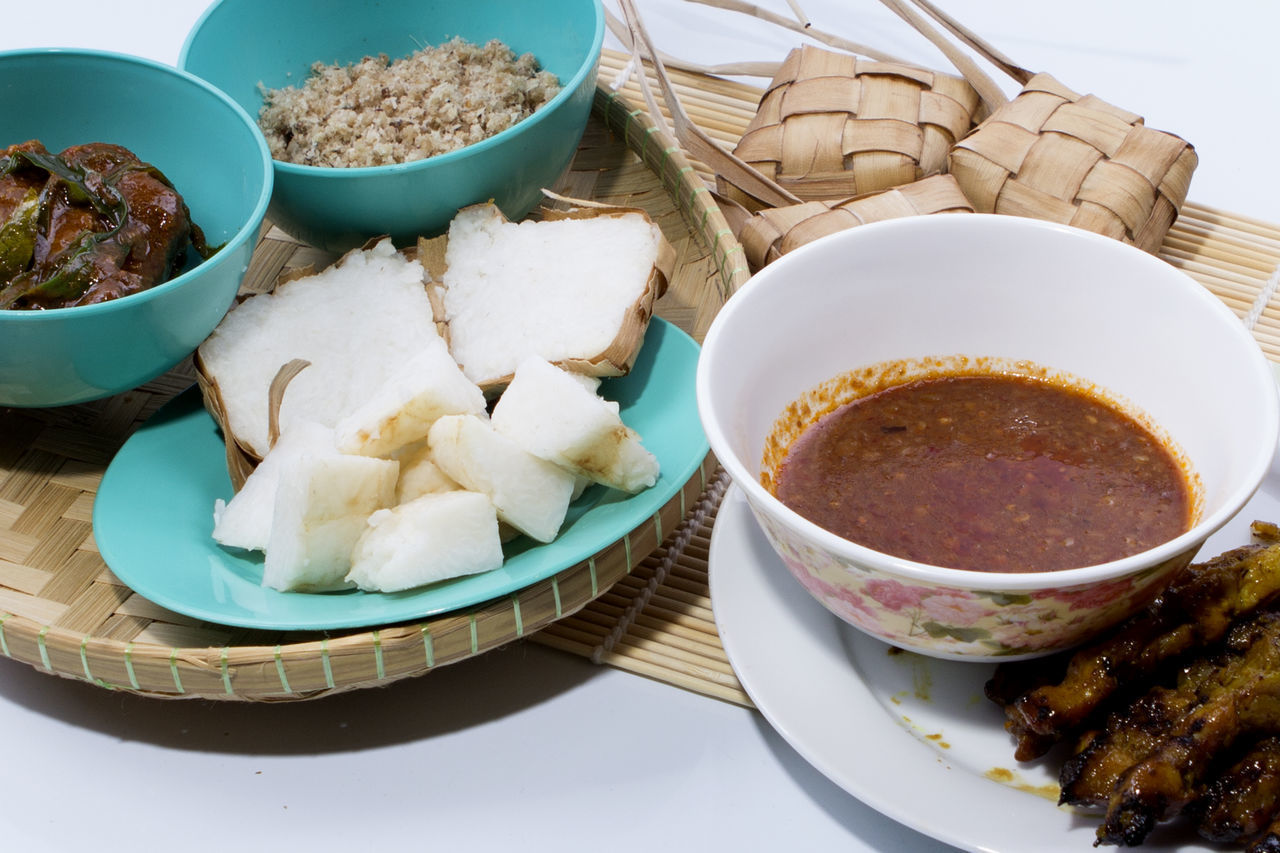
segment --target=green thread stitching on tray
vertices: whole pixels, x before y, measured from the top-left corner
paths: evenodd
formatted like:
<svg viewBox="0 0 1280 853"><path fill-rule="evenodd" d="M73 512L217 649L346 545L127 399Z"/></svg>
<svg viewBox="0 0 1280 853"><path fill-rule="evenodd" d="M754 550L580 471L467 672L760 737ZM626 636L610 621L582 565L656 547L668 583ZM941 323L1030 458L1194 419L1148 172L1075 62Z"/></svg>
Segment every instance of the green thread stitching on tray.
<svg viewBox="0 0 1280 853"><path fill-rule="evenodd" d="M736 266L728 273L725 272L725 264L729 263L729 252L721 251L721 257L717 262L726 291L730 286L730 277L732 273L741 270L745 270L744 266L740 264ZM714 243L716 247L722 246L722 241L732 239L732 232L728 229L721 229L714 234L715 239ZM744 252L741 246L736 246L732 253L739 254Z"/></svg>
<svg viewBox="0 0 1280 853"><path fill-rule="evenodd" d="M624 549L626 557L627 573L631 574L633 570L632 546L630 533L627 533L623 538Z"/></svg>
<svg viewBox="0 0 1280 853"><path fill-rule="evenodd" d="M610 102L610 108L607 112L607 120L611 123L612 129L616 132L621 132L625 141L629 137L628 130L628 123L626 120L626 108L618 103L616 96L612 96Z"/></svg>
<svg viewBox="0 0 1280 853"><path fill-rule="evenodd" d="M45 638L50 626L45 625L41 628L37 636L37 643L42 663L46 670L52 671Z"/></svg>
<svg viewBox="0 0 1280 853"><path fill-rule="evenodd" d="M722 253L722 260L717 262L721 273L721 290L726 297L731 296L734 291L732 276L740 272L750 278L750 271L745 262L745 256L744 249L740 246L735 246L731 253ZM724 264L729 262L728 254L734 254L740 256L738 261L727 274L724 270Z"/></svg>
<svg viewBox="0 0 1280 853"><path fill-rule="evenodd" d="M639 155L643 162L652 164L656 158L654 154L650 153L649 142L652 138L654 128L651 126L644 129L643 137L640 140Z"/></svg>
<svg viewBox="0 0 1280 853"><path fill-rule="evenodd" d="M96 678L92 675L88 660L87 651L87 646L91 637L87 635L82 638L80 645L80 653L81 661L86 680L90 682L109 689L114 689L114 686L102 680Z"/></svg>
<svg viewBox="0 0 1280 853"><path fill-rule="evenodd" d="M176 690L180 694L184 694L185 690L182 683L177 663L178 653L177 647L172 647L169 660L171 674Z"/></svg>
<svg viewBox="0 0 1280 853"><path fill-rule="evenodd" d="M591 582L592 598L596 597L598 593L598 581L595 557L593 554L588 561L588 569Z"/></svg>
<svg viewBox="0 0 1280 853"><path fill-rule="evenodd" d="M423 638L425 655L428 668L435 667L433 638L430 633L429 626L424 624L420 628Z"/></svg>
<svg viewBox="0 0 1280 853"><path fill-rule="evenodd" d="M651 147L650 143L655 137L657 126L650 125L644 129L644 135L639 153L642 160L650 165L650 167L660 170L663 164L662 155L662 150Z"/></svg>
<svg viewBox="0 0 1280 853"><path fill-rule="evenodd" d="M92 683L95 681L90 669L87 656L86 648L89 638L87 635L82 638L79 649L82 666L86 680Z"/></svg>
<svg viewBox="0 0 1280 853"><path fill-rule="evenodd" d="M556 619L563 618L561 597L558 580L558 576L553 576L552 581L552 588L555 607Z"/></svg>
<svg viewBox="0 0 1280 853"><path fill-rule="evenodd" d="M650 155L651 161L657 167L659 179L665 190L667 187L666 183L662 181L662 177L661 173L670 161L669 154L670 149L662 149L654 147L652 155ZM660 140L658 127L651 125L646 131L646 149L650 140Z"/></svg>
<svg viewBox="0 0 1280 853"><path fill-rule="evenodd" d="M732 236L732 232L727 229L722 228L711 234L711 245L715 261L719 269L723 281L726 275L726 265L728 262L728 250L723 248L723 240Z"/></svg>
<svg viewBox="0 0 1280 853"><path fill-rule="evenodd" d="M329 651L327 643L327 637L321 639L321 660L327 688L332 689L336 686L333 677Z"/></svg>
<svg viewBox="0 0 1280 853"><path fill-rule="evenodd" d="M624 141L628 148L632 148L631 131L634 124L632 121L623 121L623 131ZM633 119L642 112L638 108L625 113L626 119Z"/></svg>
<svg viewBox="0 0 1280 853"><path fill-rule="evenodd" d="M477 617L474 612L469 615L469 622L471 647L471 654L477 654L479 649Z"/></svg>
<svg viewBox="0 0 1280 853"><path fill-rule="evenodd" d="M606 114L606 119L610 118L610 113L616 110L617 106L617 93L612 91L606 91L597 87L595 97L603 99L604 105L604 111Z"/></svg>
<svg viewBox="0 0 1280 853"><path fill-rule="evenodd" d="M688 204L693 207L702 195L711 196L711 190L703 184L696 184L691 189ZM701 213L701 220L700 225L705 226L706 222L709 218L715 204L714 199L710 199L699 206ZM692 167L686 167L689 171L693 171Z"/></svg>
<svg viewBox="0 0 1280 853"><path fill-rule="evenodd" d="M625 107L619 103L619 96L615 93L609 93L606 98L606 107L605 112L606 122L610 123L614 130L618 130L621 120L617 114L622 111L625 116ZM621 129L625 130L625 126Z"/></svg>
<svg viewBox="0 0 1280 853"><path fill-rule="evenodd" d="M375 630L372 634L375 657L376 673L377 678L381 680L385 678L385 672L383 654L383 650L379 631Z"/></svg>
<svg viewBox="0 0 1280 853"><path fill-rule="evenodd" d="M688 167L676 167L671 155L679 152L678 146L672 146L665 152L667 159L666 164L668 168L670 179L669 186L664 180L664 185L678 203L679 190L682 183L681 179Z"/></svg>
<svg viewBox="0 0 1280 853"><path fill-rule="evenodd" d="M7 657L11 656L4 628L6 621L10 618L11 614L0 614L0 653Z"/></svg>
<svg viewBox="0 0 1280 853"><path fill-rule="evenodd" d="M511 595L515 625L515 629L517 637L522 637L524 632L521 605L518 592Z"/></svg>
<svg viewBox="0 0 1280 853"><path fill-rule="evenodd" d="M635 120L645 113L642 108L633 108L627 109L630 105L623 102L621 105L626 122L627 127L638 127L642 126L641 122Z"/></svg>
<svg viewBox="0 0 1280 853"><path fill-rule="evenodd" d="M273 655L278 676L280 682L284 693L288 694L293 692L289 683L284 665L281 646L277 644L274 648Z"/></svg>
<svg viewBox="0 0 1280 853"><path fill-rule="evenodd" d="M672 170L672 154L679 150L678 146L672 145L660 151L662 157L661 162L663 168L658 176L663 186L669 193L674 194L678 186L678 172ZM659 128L653 127L650 132L656 134Z"/></svg>
<svg viewBox="0 0 1280 853"><path fill-rule="evenodd" d="M220 665L221 677L226 695L234 695L229 672L229 648L225 646L221 648L220 657Z"/></svg>
<svg viewBox="0 0 1280 853"><path fill-rule="evenodd" d="M135 673L132 661L132 654L134 645L131 640L126 646L124 653L124 658L126 669L129 679L130 686L136 690L141 689Z"/></svg>
<svg viewBox="0 0 1280 853"><path fill-rule="evenodd" d="M654 513L653 520L655 528L656 540L659 546L664 540L661 516L661 510Z"/></svg>
<svg viewBox="0 0 1280 853"><path fill-rule="evenodd" d="M709 188L699 182L691 181L688 186L689 192L687 204L691 207L695 205L700 194L710 194ZM704 225L710 213L710 203L699 206L703 217L699 225ZM691 166L687 166L682 172L687 171L693 171Z"/></svg>

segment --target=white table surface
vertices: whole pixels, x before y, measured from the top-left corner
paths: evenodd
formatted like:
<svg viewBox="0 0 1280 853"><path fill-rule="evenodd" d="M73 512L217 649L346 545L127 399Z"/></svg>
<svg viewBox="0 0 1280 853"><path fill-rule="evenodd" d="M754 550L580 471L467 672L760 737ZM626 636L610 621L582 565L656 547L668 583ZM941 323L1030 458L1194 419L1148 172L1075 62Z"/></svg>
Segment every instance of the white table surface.
<svg viewBox="0 0 1280 853"><path fill-rule="evenodd" d="M0 657L0 848L7 850L350 850L353 844L412 844L427 849L613 850L761 850L938 851L951 849L885 819L835 787L806 763L754 712L530 644L515 645L407 682L313 702L262 705L143 699L56 678ZM1191 200L1270 221L1280 221L1273 150L1280 146L1276 101L1280 72L1272 57L1280 7L1269 0L1162 0L1018 2L1014 0L938 0L942 5L1021 64L1146 116L1149 125L1177 133L1196 145L1201 161L1191 186ZM66 0L6 5L0 47L73 46L115 50L175 63L184 35L206 5L202 0ZM782 58L797 36L743 16L678 0L637 0L653 38L669 54L706 62ZM800 0L817 27L944 69L936 53L873 0ZM785 13L784 0L762 0Z"/></svg>

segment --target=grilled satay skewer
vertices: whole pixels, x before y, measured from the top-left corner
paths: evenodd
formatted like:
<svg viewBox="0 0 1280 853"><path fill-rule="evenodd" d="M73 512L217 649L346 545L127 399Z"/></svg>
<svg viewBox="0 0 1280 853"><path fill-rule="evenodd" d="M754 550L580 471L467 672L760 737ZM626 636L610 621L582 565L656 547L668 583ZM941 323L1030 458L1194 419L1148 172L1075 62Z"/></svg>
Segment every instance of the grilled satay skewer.
<svg viewBox="0 0 1280 853"><path fill-rule="evenodd" d="M1280 524L1264 521L1256 520L1251 523L1250 529L1253 538L1260 543L1269 544L1274 544L1280 541Z"/></svg>
<svg viewBox="0 0 1280 853"><path fill-rule="evenodd" d="M1280 818L1276 818L1268 827L1267 830L1251 842L1246 849L1246 853L1280 853Z"/></svg>
<svg viewBox="0 0 1280 853"><path fill-rule="evenodd" d="M1216 680L1217 685L1202 702L1181 718L1151 753L1124 772L1111 795L1104 821L1098 832L1098 843L1134 846L1142 842L1158 822L1177 816L1206 784L1216 756L1231 748L1239 738L1280 729L1280 613L1263 613L1232 633L1232 643L1248 643L1245 653L1231 657L1206 684Z"/></svg>
<svg viewBox="0 0 1280 853"><path fill-rule="evenodd" d="M1174 687L1157 686L1109 714L1103 728L1083 734L1074 754L1064 762L1059 775L1060 803L1078 806L1103 806L1107 804L1116 785L1128 769L1151 753L1180 719L1204 701L1204 688L1217 671L1217 663L1202 658L1182 669Z"/></svg>
<svg viewBox="0 0 1280 853"><path fill-rule="evenodd" d="M1267 736L1255 743L1224 773L1210 782L1196 802L1195 809L1198 816L1198 830L1201 836L1216 842L1238 842L1255 838L1263 834L1273 820L1280 815L1280 736Z"/></svg>
<svg viewBox="0 0 1280 853"><path fill-rule="evenodd" d="M1087 723L1103 704L1127 682L1146 677L1188 651L1205 648L1220 641L1235 620L1280 597L1280 545L1249 545L1230 551L1203 563L1193 564L1178 574L1153 602L1108 636L1075 652L1061 681L1032 689L1005 705L1008 729L1018 740L1016 758L1025 761L1042 755L1054 743Z"/></svg>

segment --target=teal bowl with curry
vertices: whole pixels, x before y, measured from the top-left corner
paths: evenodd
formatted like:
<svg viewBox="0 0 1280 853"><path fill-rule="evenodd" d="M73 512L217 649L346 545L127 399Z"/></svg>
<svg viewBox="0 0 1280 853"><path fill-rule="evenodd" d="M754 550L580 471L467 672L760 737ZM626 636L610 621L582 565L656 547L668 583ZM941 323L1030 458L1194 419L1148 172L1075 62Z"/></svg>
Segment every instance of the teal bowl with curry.
<svg viewBox="0 0 1280 853"><path fill-rule="evenodd" d="M493 200L509 219L521 219L542 199L542 190L553 186L572 160L590 114L604 29L604 12L600 0L541 0L532 3L507 0L364 0L317 4L303 0L219 0L210 6L188 35L178 65L224 90L251 115L258 116L264 104L264 91L303 86L315 65L345 66L384 55L389 63L457 38L478 46L496 39L518 56L529 53L540 68L557 77L560 90L530 115L489 137L423 158L377 165L317 165L276 157L276 187L268 217L273 224L305 243L334 252L346 251L377 235L389 235L400 247L442 232L462 206ZM457 102L471 97L465 88Z"/></svg>
<svg viewBox="0 0 1280 853"><path fill-rule="evenodd" d="M133 389L177 366L212 331L232 304L257 241L274 183L269 152L255 121L223 93L192 75L150 60L107 52L56 48L0 52L0 318L0 407L56 407L99 399Z"/></svg>

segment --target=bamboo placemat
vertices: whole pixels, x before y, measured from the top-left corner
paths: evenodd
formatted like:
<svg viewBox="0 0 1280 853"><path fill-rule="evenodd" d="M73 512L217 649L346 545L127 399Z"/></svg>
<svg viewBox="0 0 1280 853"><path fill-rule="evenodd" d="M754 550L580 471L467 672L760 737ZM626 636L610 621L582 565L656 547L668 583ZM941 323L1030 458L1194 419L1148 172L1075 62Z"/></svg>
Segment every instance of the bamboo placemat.
<svg viewBox="0 0 1280 853"><path fill-rule="evenodd" d="M536 640L623 669L749 707L750 701L732 673L715 629L706 575L709 538L714 518L713 511L701 520L682 551L660 550L613 590L574 616L556 623L538 634ZM1161 257L1202 283L1250 325L1265 354L1274 362L1280 362L1280 300L1274 294L1280 282L1280 226L1189 202L1163 242ZM752 116L762 90L733 81L717 80L668 69L684 110L708 134L731 149ZM626 67L626 57L608 53L602 60L601 85L615 79ZM627 78L619 93L636 105L644 103L634 78ZM711 177L703 164L690 160L705 181Z"/></svg>
<svg viewBox="0 0 1280 853"><path fill-rule="evenodd" d="M102 563L92 540L91 511L96 485L117 447L164 402L194 382L187 364L140 389L99 403L48 411L0 410L0 653L53 673L150 695L272 700L304 698L414 675L484 651L519 636L715 698L750 706L719 644L707 584L709 538L725 483L711 459L674 503L627 552L626 562L609 575L583 569L573 574L579 589L541 590L542 599L572 595L578 604L540 623L521 624L519 605L455 615L440 621L342 636L297 636L232 629L188 620L152 605L123 586ZM627 62L621 55L605 52L595 113L573 166L558 193L643 208L660 223L679 254L677 273L657 312L701 339L721 302L747 275L741 250L709 198L706 168L665 143L645 115L635 81L626 82L615 97L606 88ZM1193 204L1188 204L1164 243L1162 257L1202 282L1250 325L1268 357L1280 363L1280 300L1275 299L1280 261L1280 226ZM686 110L710 136L733 145L753 113L759 88L672 71L673 82ZM330 259L272 230L259 245L246 287L268 287L282 269ZM260 692L240 691L237 681L252 670ZM98 668L106 652L118 658L109 669Z"/></svg>

